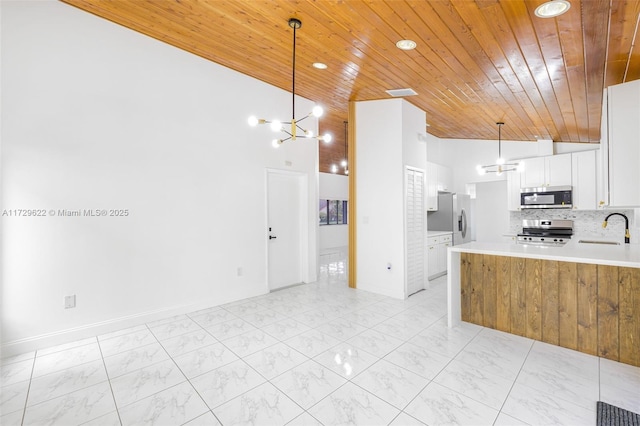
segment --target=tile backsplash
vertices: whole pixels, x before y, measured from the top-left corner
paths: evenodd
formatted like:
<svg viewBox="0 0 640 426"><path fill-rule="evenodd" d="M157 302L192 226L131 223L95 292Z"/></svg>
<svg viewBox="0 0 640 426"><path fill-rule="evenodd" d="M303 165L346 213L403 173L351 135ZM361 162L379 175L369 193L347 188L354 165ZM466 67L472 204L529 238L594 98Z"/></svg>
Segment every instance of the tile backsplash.
<svg viewBox="0 0 640 426"><path fill-rule="evenodd" d="M623 217L615 216L609 219L607 228L602 228L602 224L605 217L609 214L614 212L623 213L629 218L630 225L631 242L635 244L640 243L640 209L600 210L587 211L579 210L555 209L531 209L523 211L510 212L510 222L509 233L516 234L522 231L522 220L527 219L562 219L573 220L574 228L574 237L585 238L605 238L619 240L624 238L625 223Z"/></svg>

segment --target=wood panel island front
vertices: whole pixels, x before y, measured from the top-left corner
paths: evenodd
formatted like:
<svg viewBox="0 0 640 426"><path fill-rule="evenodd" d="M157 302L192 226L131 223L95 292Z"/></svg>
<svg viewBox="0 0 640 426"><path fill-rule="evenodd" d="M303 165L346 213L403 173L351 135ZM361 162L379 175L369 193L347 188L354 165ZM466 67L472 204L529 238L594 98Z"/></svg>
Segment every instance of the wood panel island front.
<svg viewBox="0 0 640 426"><path fill-rule="evenodd" d="M640 245L588 245L573 241L562 247L543 247L528 245L474 242L451 247L448 252L448 322L450 327L465 321L636 366L640 366Z"/></svg>

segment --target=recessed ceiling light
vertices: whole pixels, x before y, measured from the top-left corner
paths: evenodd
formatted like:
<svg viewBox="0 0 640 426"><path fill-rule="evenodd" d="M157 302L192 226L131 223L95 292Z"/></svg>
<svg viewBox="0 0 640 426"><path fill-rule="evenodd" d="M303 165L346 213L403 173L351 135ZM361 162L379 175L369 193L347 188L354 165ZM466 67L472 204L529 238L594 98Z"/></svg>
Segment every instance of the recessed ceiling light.
<svg viewBox="0 0 640 426"><path fill-rule="evenodd" d="M541 18L551 18L559 16L568 11L571 5L568 0L551 0L544 3L537 7L535 11L535 15Z"/></svg>
<svg viewBox="0 0 640 426"><path fill-rule="evenodd" d="M327 65L323 63L319 62L316 62L312 64L314 68L320 69L322 70L327 69Z"/></svg>
<svg viewBox="0 0 640 426"><path fill-rule="evenodd" d="M406 39L405 40L401 40L396 43L396 45L399 49L404 50L411 50L416 48L417 44L415 41Z"/></svg>

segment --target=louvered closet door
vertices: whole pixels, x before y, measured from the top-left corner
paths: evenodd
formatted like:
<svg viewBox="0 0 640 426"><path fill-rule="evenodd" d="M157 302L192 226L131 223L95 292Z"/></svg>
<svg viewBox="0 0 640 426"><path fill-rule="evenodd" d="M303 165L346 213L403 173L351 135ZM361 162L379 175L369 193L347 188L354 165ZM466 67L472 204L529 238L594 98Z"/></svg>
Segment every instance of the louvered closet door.
<svg viewBox="0 0 640 426"><path fill-rule="evenodd" d="M405 199L406 204L405 208L406 250L406 281L407 295L410 295L424 288L425 255L424 197L424 171L411 168L406 168L405 173Z"/></svg>

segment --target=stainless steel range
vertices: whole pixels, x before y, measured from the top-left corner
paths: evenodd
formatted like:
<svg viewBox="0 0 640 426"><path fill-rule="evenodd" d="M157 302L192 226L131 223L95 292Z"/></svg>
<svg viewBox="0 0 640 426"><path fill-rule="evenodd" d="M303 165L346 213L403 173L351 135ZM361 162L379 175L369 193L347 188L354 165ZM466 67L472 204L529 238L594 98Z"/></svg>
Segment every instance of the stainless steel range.
<svg viewBox="0 0 640 426"><path fill-rule="evenodd" d="M565 244L570 240L573 233L573 220L523 220L523 232L517 235L517 244L528 244L542 246L561 246Z"/></svg>

